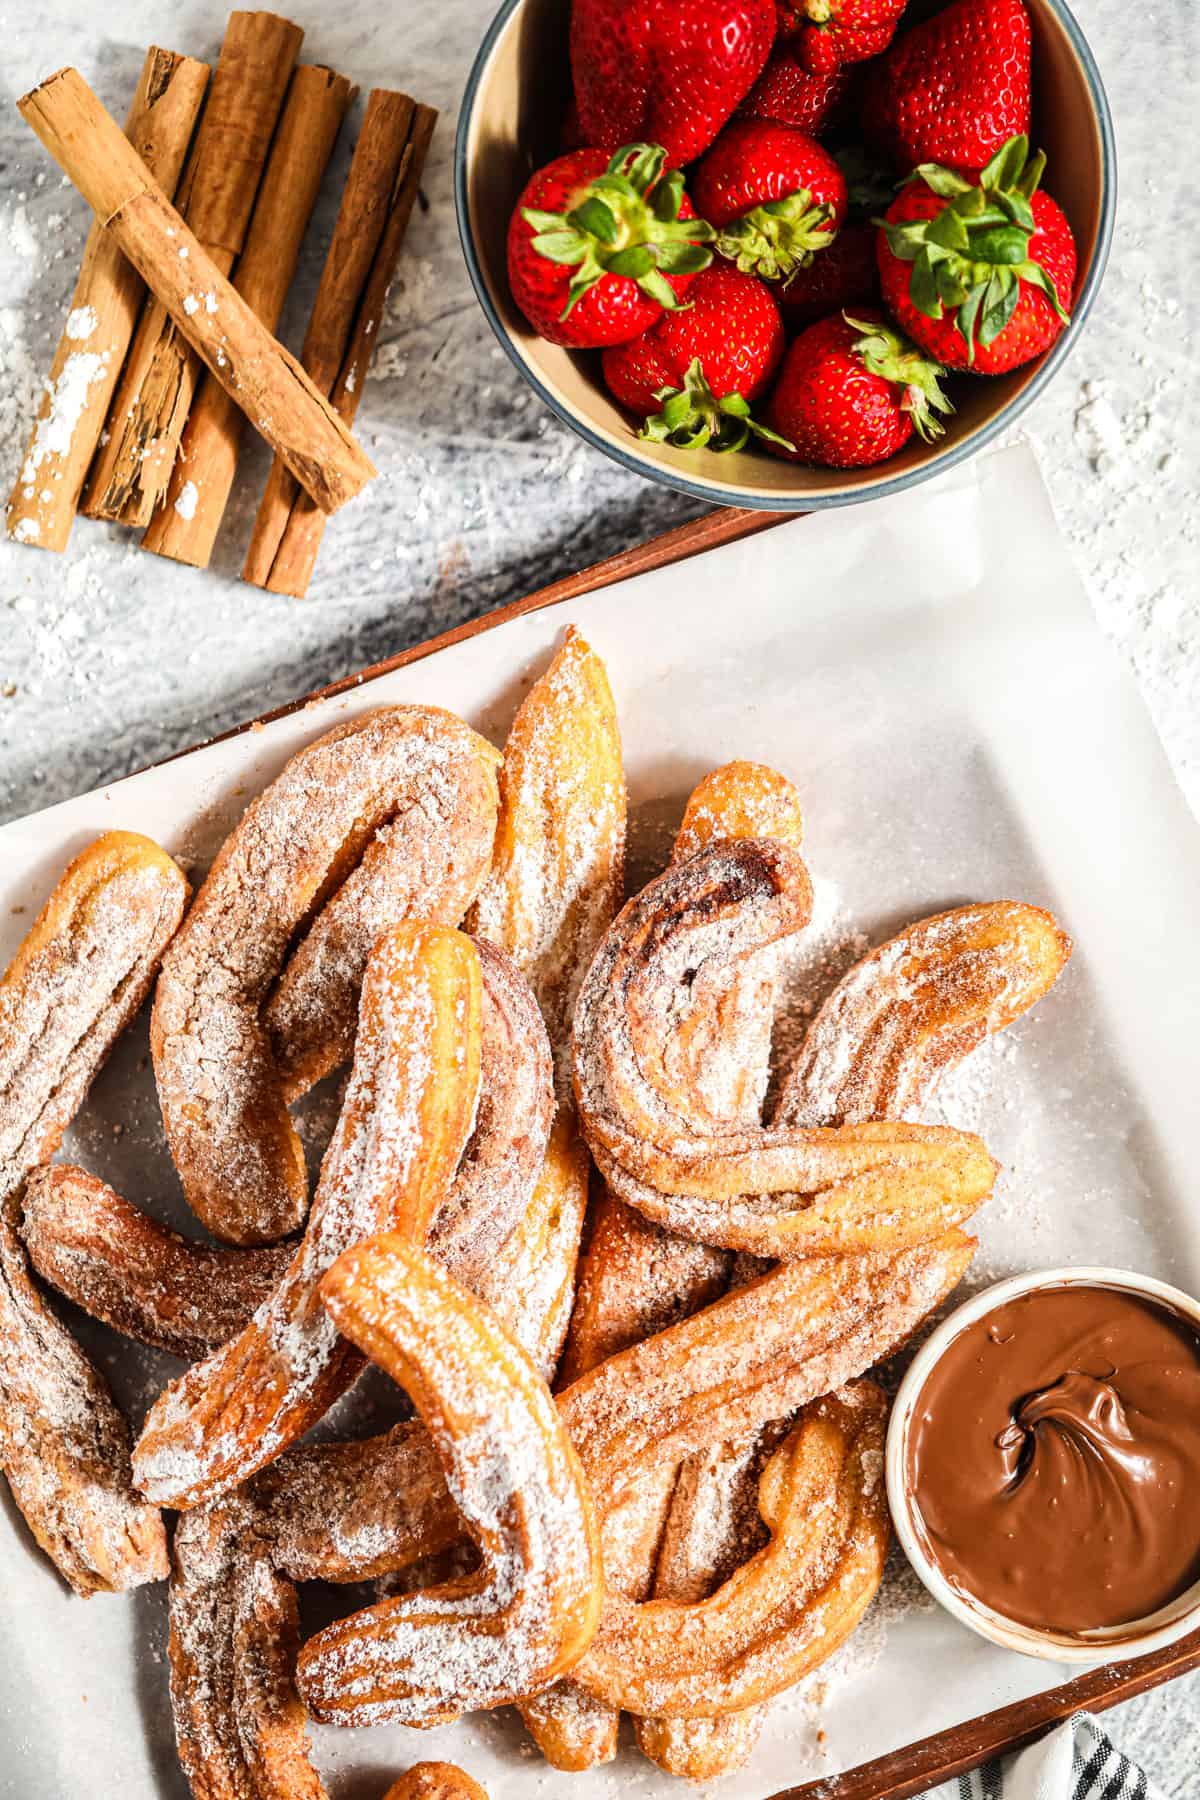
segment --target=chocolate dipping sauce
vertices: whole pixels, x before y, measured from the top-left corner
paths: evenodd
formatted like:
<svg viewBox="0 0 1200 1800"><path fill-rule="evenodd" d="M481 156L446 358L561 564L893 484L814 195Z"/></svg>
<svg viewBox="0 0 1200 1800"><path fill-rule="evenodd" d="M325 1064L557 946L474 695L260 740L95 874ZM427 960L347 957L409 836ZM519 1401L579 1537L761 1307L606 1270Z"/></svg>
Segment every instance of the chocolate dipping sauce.
<svg viewBox="0 0 1200 1800"><path fill-rule="evenodd" d="M1022 1295L975 1321L950 1342L918 1394L908 1435L905 1473L917 1532L940 1571L957 1588L1019 1624L1070 1634L1134 1624L1200 1580L1200 1334L1174 1312L1120 1290L1062 1285Z"/></svg>

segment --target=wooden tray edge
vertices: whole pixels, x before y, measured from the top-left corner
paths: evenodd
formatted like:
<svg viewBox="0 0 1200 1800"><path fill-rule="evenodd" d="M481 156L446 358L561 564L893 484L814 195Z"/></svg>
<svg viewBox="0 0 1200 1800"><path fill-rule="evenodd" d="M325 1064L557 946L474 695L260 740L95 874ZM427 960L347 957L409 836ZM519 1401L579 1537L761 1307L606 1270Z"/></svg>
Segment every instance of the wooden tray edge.
<svg viewBox="0 0 1200 1800"><path fill-rule="evenodd" d="M976 1717L840 1773L777 1792L763 1800L910 1800L933 1786L1032 1743L1080 1709L1102 1711L1200 1667L1199 1630L1170 1647L1147 1656L1090 1670L1062 1685ZM427 640L161 760L156 767L296 712L314 702L333 698L521 616L589 594L629 578L662 568L804 516L724 507L683 524Z"/></svg>
<svg viewBox="0 0 1200 1800"><path fill-rule="evenodd" d="M1103 1711L1200 1667L1200 1631L1195 1631L1167 1648L1131 1660L1090 1669L1062 1685L979 1716L846 1771L773 1794L769 1800L906 1800L995 1758L1031 1744L1080 1710Z"/></svg>
<svg viewBox="0 0 1200 1800"><path fill-rule="evenodd" d="M300 711L314 702L331 699L522 616L591 593L621 581L665 567L789 521L804 515L725 507L681 525L535 591L503 607L496 608L333 683L311 691L264 714L192 744L150 766L157 767Z"/></svg>

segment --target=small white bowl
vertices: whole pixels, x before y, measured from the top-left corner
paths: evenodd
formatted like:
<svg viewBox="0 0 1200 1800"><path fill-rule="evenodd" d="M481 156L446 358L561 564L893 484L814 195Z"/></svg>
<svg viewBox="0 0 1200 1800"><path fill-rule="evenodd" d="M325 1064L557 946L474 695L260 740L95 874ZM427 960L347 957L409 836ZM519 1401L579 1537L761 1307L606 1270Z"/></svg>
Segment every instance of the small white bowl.
<svg viewBox="0 0 1200 1800"><path fill-rule="evenodd" d="M1200 1331L1200 1302L1179 1290L1147 1276L1108 1267L1081 1266L1036 1271L1005 1280L979 1293L949 1316L921 1348L901 1384L891 1413L886 1448L886 1483L893 1523L908 1559L928 1591L956 1619L999 1646L1057 1663L1090 1664L1150 1652L1170 1645L1200 1624L1200 1581L1153 1614L1127 1624L1071 1634L1033 1628L1007 1618L949 1581L932 1559L915 1524L905 1477L909 1434L917 1400L935 1364L958 1333L999 1306L1031 1292L1066 1286L1097 1286L1125 1292L1172 1310Z"/></svg>

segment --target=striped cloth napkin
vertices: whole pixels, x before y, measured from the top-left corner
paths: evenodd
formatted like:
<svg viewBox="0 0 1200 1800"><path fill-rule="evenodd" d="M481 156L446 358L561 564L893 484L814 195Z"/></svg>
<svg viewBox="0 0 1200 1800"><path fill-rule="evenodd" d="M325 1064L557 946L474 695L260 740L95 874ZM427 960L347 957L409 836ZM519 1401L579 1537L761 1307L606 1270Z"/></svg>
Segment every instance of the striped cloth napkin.
<svg viewBox="0 0 1200 1800"><path fill-rule="evenodd" d="M1044 1739L1021 1752L938 1787L925 1800L1156 1800L1156 1790L1150 1785L1144 1771L1119 1752L1094 1717L1080 1712Z"/></svg>

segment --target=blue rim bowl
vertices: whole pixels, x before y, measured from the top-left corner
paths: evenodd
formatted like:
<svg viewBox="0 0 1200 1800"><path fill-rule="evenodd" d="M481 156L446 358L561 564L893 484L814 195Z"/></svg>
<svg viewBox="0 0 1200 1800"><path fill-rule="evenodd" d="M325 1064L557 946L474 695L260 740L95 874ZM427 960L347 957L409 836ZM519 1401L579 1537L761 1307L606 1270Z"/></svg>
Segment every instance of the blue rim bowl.
<svg viewBox="0 0 1200 1800"><path fill-rule="evenodd" d="M1080 335L1105 273L1116 208L1116 156L1111 116L1099 70L1081 29L1064 0L1027 0L1034 36L1034 141L1049 153L1046 186L1064 209L1076 238L1080 271L1071 323L1046 354L998 379L963 377L954 383L955 411L945 437L932 447L914 440L890 461L865 470L833 471L792 464L757 451L725 456L641 442L632 423L602 387L594 353L581 355L546 343L534 335L510 299L505 264L505 234L513 206L530 173L558 153L558 132L569 96L567 44L568 0L504 0L483 40L467 81L457 129L454 165L455 199L460 240L476 295L501 345L541 399L588 443L632 471L712 504L800 512L897 493L954 467L992 442L1032 404L1063 364Z"/></svg>

